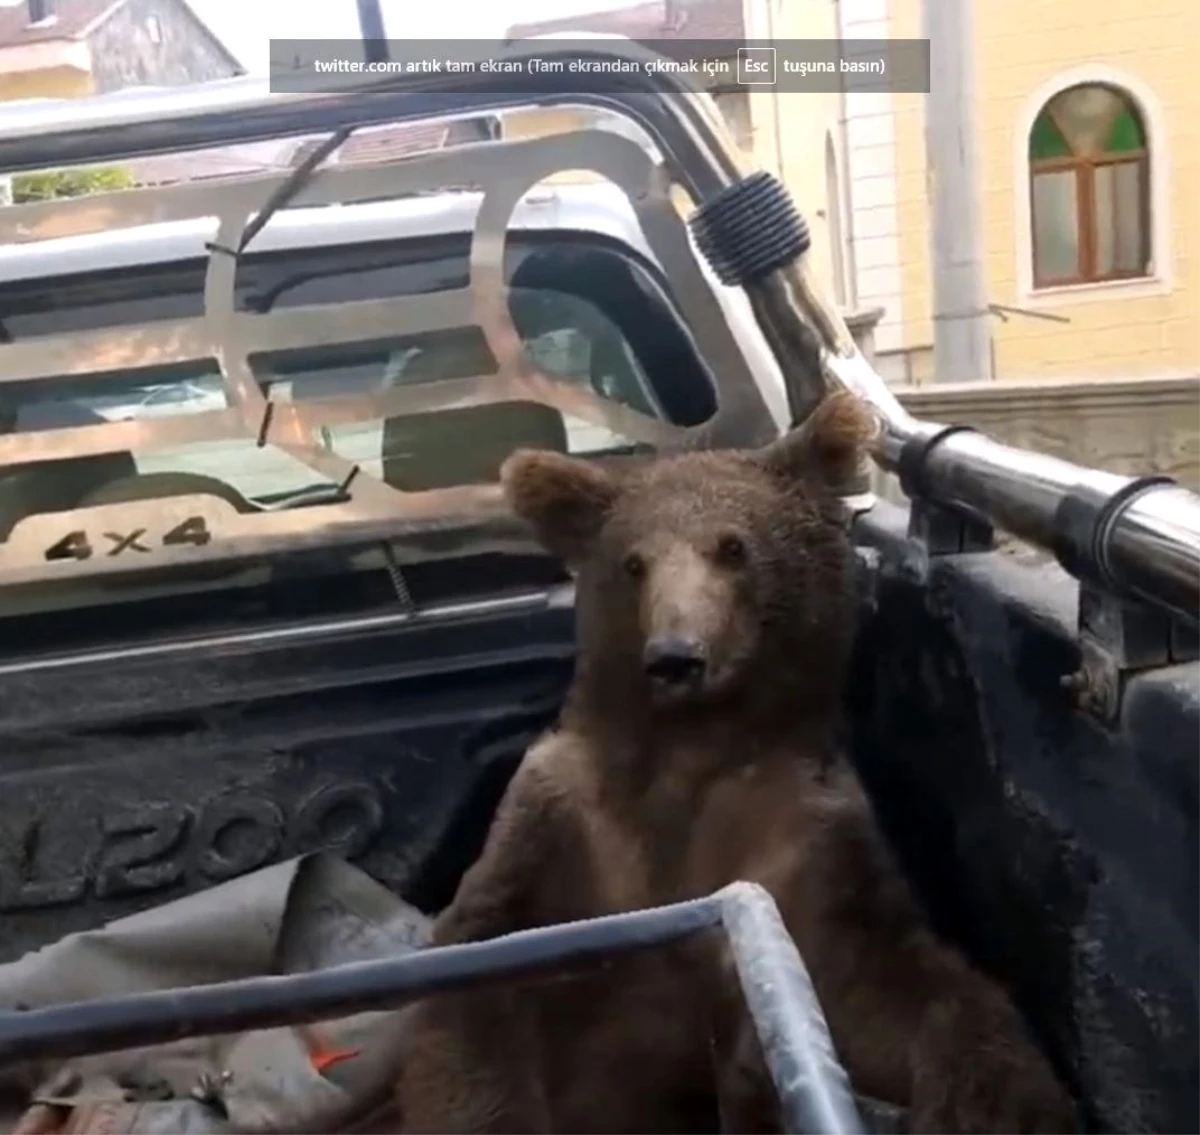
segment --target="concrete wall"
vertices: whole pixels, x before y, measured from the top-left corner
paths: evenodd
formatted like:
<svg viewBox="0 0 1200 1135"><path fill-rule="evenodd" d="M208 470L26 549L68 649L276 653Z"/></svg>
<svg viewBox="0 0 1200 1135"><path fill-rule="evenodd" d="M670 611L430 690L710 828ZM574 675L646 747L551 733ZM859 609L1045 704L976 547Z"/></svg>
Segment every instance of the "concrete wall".
<svg viewBox="0 0 1200 1135"><path fill-rule="evenodd" d="M907 410L919 417L974 426L998 440L1086 465L1125 474L1161 473L1172 476L1187 486L1200 491L1200 431L1197 427L1197 408L1200 404L1200 378L1136 379L1119 380L1047 381L1024 383L943 385L896 391Z"/></svg>

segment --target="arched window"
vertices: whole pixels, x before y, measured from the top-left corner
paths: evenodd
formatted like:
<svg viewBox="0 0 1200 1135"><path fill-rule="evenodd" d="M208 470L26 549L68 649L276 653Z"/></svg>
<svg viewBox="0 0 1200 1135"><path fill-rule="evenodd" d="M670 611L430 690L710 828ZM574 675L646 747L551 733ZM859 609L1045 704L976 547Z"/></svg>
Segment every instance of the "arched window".
<svg viewBox="0 0 1200 1135"><path fill-rule="evenodd" d="M1070 87L1053 96L1036 118L1029 137L1030 194L1034 288L1041 288L1138 278L1150 274L1150 167L1146 133L1141 116L1128 94L1107 84L1089 83Z"/></svg>

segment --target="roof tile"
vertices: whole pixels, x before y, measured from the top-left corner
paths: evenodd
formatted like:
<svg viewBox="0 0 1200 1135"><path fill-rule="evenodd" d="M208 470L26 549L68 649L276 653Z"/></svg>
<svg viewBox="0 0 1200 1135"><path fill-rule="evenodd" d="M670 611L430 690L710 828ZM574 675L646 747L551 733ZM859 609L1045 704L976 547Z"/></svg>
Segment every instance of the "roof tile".
<svg viewBox="0 0 1200 1135"><path fill-rule="evenodd" d="M158 186L221 177L245 176L254 173L270 172L297 166L321 142L320 138L213 148L189 153L149 157L126 163L136 182L144 186ZM361 130L353 134L336 154L336 164L383 162L473 141L480 137L481 120L462 120L449 122L393 125Z"/></svg>

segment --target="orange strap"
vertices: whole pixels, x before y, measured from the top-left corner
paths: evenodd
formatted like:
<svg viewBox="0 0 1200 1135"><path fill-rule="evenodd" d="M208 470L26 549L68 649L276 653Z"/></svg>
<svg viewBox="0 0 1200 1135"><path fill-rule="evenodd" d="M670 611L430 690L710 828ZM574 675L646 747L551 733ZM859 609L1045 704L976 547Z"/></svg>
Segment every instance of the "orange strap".
<svg viewBox="0 0 1200 1135"><path fill-rule="evenodd" d="M311 1066L317 1073L322 1074L334 1065L359 1056L359 1050L328 1048L313 1029L308 1027L301 1027L296 1030L307 1049Z"/></svg>

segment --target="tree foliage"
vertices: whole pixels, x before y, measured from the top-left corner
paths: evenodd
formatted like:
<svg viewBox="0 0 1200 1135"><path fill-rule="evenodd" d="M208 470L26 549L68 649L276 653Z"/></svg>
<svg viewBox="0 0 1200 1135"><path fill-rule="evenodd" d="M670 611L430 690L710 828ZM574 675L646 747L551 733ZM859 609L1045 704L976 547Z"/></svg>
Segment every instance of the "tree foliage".
<svg viewBox="0 0 1200 1135"><path fill-rule="evenodd" d="M12 197L14 205L65 198L73 198L98 193L126 190L135 187L135 180L127 169L115 166L86 169L72 169L16 174L12 178Z"/></svg>

